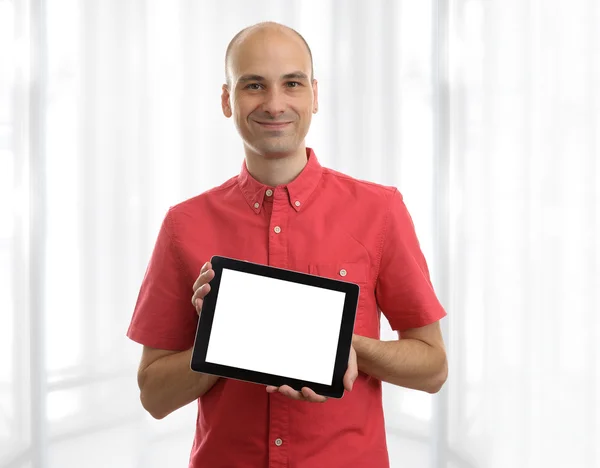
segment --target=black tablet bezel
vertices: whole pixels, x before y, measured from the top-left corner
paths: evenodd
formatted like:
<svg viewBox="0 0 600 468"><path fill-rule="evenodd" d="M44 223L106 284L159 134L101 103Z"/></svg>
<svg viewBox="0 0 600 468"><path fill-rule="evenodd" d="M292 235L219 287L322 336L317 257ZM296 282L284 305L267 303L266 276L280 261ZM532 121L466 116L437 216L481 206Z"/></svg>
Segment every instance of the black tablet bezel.
<svg viewBox="0 0 600 468"><path fill-rule="evenodd" d="M193 371L261 384L277 386L288 385L299 391L303 387L308 387L320 395L335 398L341 398L344 392L343 383L343 377L347 368L360 290L357 284L259 264L216 255L211 258L212 269L216 272L214 278L210 281L211 289L204 299L197 330L190 366ZM207 362L206 357L223 268L248 273L338 291L345 293L345 299L336 354L333 376L332 385L302 380ZM310 346L310 336L305 342Z"/></svg>

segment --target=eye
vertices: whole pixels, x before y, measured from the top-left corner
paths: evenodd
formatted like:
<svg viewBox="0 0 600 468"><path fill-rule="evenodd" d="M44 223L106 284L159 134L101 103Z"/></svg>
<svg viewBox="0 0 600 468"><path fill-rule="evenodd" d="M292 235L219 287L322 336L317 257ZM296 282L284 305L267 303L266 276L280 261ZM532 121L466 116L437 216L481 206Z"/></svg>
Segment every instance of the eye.
<svg viewBox="0 0 600 468"><path fill-rule="evenodd" d="M287 82L286 85L291 88L295 88L301 86L301 83L293 81L291 82Z"/></svg>
<svg viewBox="0 0 600 468"><path fill-rule="evenodd" d="M256 90L260 89L261 85L257 83L249 83L245 88L245 89Z"/></svg>

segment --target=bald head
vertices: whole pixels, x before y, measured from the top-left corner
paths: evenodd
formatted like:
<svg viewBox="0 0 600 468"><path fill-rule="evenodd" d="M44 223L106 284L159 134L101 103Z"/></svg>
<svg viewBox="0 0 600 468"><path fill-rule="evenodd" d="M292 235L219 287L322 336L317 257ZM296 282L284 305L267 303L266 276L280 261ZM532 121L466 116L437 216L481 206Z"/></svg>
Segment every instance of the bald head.
<svg viewBox="0 0 600 468"><path fill-rule="evenodd" d="M311 82L314 78L314 69L311 49L302 35L295 30L291 28L281 24L273 22L263 22L246 28L237 33L230 42L227 48L225 58L225 73L227 85L231 85L231 72L232 62L235 58L239 48L246 42L258 36L266 40L283 39L288 39L301 42L306 49L310 60L311 76Z"/></svg>

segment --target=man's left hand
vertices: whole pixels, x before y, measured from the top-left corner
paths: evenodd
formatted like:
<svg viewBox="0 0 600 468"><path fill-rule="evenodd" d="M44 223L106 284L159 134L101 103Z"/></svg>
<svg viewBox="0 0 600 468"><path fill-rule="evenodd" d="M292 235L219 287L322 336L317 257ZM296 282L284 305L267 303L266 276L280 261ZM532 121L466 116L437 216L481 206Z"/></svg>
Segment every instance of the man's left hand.
<svg viewBox="0 0 600 468"><path fill-rule="evenodd" d="M268 393L272 393L279 392L292 399L311 402L320 403L327 401L327 397L315 393L314 391L307 387L303 387L299 392L286 385L280 386L282 387L268 386L266 388ZM351 346L349 358L348 367L343 379L344 387L346 391L351 391L353 387L354 382L358 376L358 369L356 352L353 346Z"/></svg>

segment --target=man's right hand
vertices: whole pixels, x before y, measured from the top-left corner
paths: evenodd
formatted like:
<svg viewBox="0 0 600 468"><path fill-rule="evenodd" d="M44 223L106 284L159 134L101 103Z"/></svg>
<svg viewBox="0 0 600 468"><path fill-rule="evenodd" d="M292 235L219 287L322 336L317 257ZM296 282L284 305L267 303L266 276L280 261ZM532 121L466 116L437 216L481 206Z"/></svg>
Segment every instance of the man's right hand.
<svg viewBox="0 0 600 468"><path fill-rule="evenodd" d="M204 297L207 295L210 290L210 284L208 284L214 277L214 271L210 262L206 262L203 266L199 275L193 286L193 295L191 300L199 316L201 311Z"/></svg>
<svg viewBox="0 0 600 468"><path fill-rule="evenodd" d="M141 400L144 407L153 417L160 419L202 396L211 389L218 380L218 376L194 372L190 368L192 349L184 351L163 350L144 346L138 374L138 380ZM199 315L202 307L203 299L210 290L209 282L214 278L214 272L210 263L206 263L203 267L198 278L193 285L193 291L192 301ZM164 384L169 381L169 385Z"/></svg>

